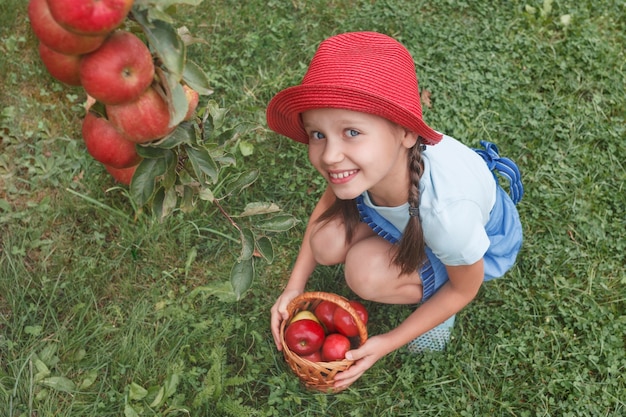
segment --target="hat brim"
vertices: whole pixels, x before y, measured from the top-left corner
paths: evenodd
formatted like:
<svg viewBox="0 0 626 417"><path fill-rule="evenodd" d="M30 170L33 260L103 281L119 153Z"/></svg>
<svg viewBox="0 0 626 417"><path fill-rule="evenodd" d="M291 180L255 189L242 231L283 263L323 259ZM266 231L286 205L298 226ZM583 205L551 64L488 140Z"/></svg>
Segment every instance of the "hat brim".
<svg viewBox="0 0 626 417"><path fill-rule="evenodd" d="M321 85L299 85L288 88L278 93L270 102L266 110L266 115L269 128L278 133L299 142L307 144L309 140L302 124L300 114L305 111L320 108L337 108L374 114L392 121L418 134L426 145L435 145L441 140L442 135L431 128L419 117L415 113L384 98L355 88L333 85Z"/></svg>

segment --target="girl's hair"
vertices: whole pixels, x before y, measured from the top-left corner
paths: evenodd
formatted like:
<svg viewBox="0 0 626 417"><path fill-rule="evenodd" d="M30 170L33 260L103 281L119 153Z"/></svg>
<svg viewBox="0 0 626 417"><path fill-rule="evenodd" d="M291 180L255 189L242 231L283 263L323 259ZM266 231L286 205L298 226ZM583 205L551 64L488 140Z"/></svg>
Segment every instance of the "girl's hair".
<svg viewBox="0 0 626 417"><path fill-rule="evenodd" d="M419 189L419 182L423 173L422 154L422 139L420 136L415 145L409 150L408 159L408 164L410 180L408 202L410 207L414 210L416 215L411 215L402 237L397 246L396 252L392 261L395 265L399 266L403 274L415 272L426 261L425 244L421 222L418 214L420 198ZM326 222L338 216L343 219L347 243L352 240L356 228L360 221L360 216L354 200L343 200L336 198L333 204L318 218L317 222Z"/></svg>

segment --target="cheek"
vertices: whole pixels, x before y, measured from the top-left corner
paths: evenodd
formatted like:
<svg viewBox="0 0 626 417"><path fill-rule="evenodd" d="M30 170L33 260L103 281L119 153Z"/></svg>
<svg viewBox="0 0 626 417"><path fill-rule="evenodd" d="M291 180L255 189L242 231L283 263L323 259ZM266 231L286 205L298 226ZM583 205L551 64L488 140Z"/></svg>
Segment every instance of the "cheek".
<svg viewBox="0 0 626 417"><path fill-rule="evenodd" d="M320 156L321 154L318 148L320 147L311 147L309 144L308 153L308 157L311 164L319 171L320 161Z"/></svg>

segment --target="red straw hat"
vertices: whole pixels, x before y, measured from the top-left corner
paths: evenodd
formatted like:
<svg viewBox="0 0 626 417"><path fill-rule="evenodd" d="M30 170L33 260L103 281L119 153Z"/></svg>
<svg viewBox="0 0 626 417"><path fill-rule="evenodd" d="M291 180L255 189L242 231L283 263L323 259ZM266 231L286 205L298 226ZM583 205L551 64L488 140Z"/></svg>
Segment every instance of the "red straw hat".
<svg viewBox="0 0 626 417"><path fill-rule="evenodd" d="M393 38L374 32L350 32L330 37L321 43L300 85L288 88L278 93L269 103L266 114L268 125L271 129L282 135L303 143L308 143L308 137L303 127L300 115L304 111L319 108L337 108L363 112L381 116L417 133L427 145L437 144L441 139L442 135L431 128L423 121L415 66L412 57L406 48Z"/></svg>

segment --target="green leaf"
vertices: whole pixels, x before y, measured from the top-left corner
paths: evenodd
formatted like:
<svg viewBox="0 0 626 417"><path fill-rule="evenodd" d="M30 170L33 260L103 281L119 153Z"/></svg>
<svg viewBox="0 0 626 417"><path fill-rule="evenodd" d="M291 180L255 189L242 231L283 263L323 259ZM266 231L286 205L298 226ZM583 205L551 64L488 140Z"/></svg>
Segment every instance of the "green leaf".
<svg viewBox="0 0 626 417"><path fill-rule="evenodd" d="M202 95L209 95L213 93L209 86L209 79L207 75L201 67L197 64L191 60L187 60L184 69L182 77L185 83L190 87Z"/></svg>
<svg viewBox="0 0 626 417"><path fill-rule="evenodd" d="M219 162L219 163L222 167L231 166L236 166L236 159L232 156L228 154L223 154L225 155L212 155L215 161Z"/></svg>
<svg viewBox="0 0 626 417"><path fill-rule="evenodd" d="M259 229L266 231L277 232L281 232L286 231L290 229L296 225L298 221L294 216L285 214L281 215L275 216L269 219L256 224L255 226Z"/></svg>
<svg viewBox="0 0 626 417"><path fill-rule="evenodd" d="M236 129L232 128L223 131L216 136L212 138L212 141L221 145L225 144L225 143L234 138L237 133Z"/></svg>
<svg viewBox="0 0 626 417"><path fill-rule="evenodd" d="M166 12L158 9L155 7L150 7L148 10L148 20L150 21L159 20L173 24L174 22L175 24L175 19L170 15ZM158 0L152 0L155 1L160 1Z"/></svg>
<svg viewBox="0 0 626 417"><path fill-rule="evenodd" d="M241 254L239 258L240 261L244 261L252 258L254 251L254 235L252 231L246 227L241 230L241 243L242 245Z"/></svg>
<svg viewBox="0 0 626 417"><path fill-rule="evenodd" d="M6 200L4 199L0 199L0 211L12 212L12 207L10 203Z"/></svg>
<svg viewBox="0 0 626 417"><path fill-rule="evenodd" d="M79 389L83 390L90 387L94 383L97 378L98 374L98 370L93 369L88 371L87 372L84 378L79 387Z"/></svg>
<svg viewBox="0 0 626 417"><path fill-rule="evenodd" d="M176 392L178 385L180 381L180 374L175 372L174 372L166 379L164 383L165 391L165 397L166 399L172 397Z"/></svg>
<svg viewBox="0 0 626 417"><path fill-rule="evenodd" d="M180 204L180 208L182 212L186 213L190 213L194 208L194 198L193 200L194 193L194 189L189 186L184 185L182 189L182 195Z"/></svg>
<svg viewBox="0 0 626 417"><path fill-rule="evenodd" d="M273 263L274 253L273 246L270 239L267 237L263 236L256 241L256 248L265 261L269 264Z"/></svg>
<svg viewBox="0 0 626 417"><path fill-rule="evenodd" d="M150 407L154 408L161 405L161 404L165 399L165 389L162 385L154 399L150 405Z"/></svg>
<svg viewBox="0 0 626 417"><path fill-rule="evenodd" d="M253 280L254 272L254 266L253 259L251 259L235 262L231 271L231 284L235 293L237 300L240 300L245 292L249 289Z"/></svg>
<svg viewBox="0 0 626 417"><path fill-rule="evenodd" d="M163 175L162 184L166 190L174 188L176 184L178 176L177 173L178 158L178 154L175 150L165 155L165 171Z"/></svg>
<svg viewBox="0 0 626 417"><path fill-rule="evenodd" d="M253 202L247 204L243 212L239 214L239 217L243 217L256 215L267 214L276 212L280 211L280 207L277 204L268 202Z"/></svg>
<svg viewBox="0 0 626 417"><path fill-rule="evenodd" d="M205 201L212 202L216 199L211 189L204 187L199 190L198 194L200 199Z"/></svg>
<svg viewBox="0 0 626 417"><path fill-rule="evenodd" d="M157 142L151 143L150 147L153 147L167 149L172 149L182 144L192 144L195 142L196 134L195 128L192 124L187 122L182 122L184 123L179 124L175 130L171 133L162 139Z"/></svg>
<svg viewBox="0 0 626 417"><path fill-rule="evenodd" d="M156 184L156 178L164 174L167 167L167 158L161 158L159 159L143 159L137 168L130 185L130 193L131 197L139 207L144 206L152 196L155 190Z"/></svg>
<svg viewBox="0 0 626 417"><path fill-rule="evenodd" d="M166 22L160 20L148 21L141 13L134 13L138 22L142 27L150 45L161 60L168 71L175 75L180 79L183 73L186 57L186 46L172 25Z"/></svg>
<svg viewBox="0 0 626 417"><path fill-rule="evenodd" d="M24 328L24 332L27 334L34 336L38 336L42 333L43 327L39 325L34 325L36 326L25 326Z"/></svg>
<svg viewBox="0 0 626 417"><path fill-rule="evenodd" d="M33 362L34 365L37 371L37 372L34 377L34 382L39 382L48 377L51 373L49 369L45 363L36 355L34 355Z"/></svg>
<svg viewBox="0 0 626 417"><path fill-rule="evenodd" d="M134 382L133 381L130 385L129 390L129 399L132 400L140 400L144 398L145 398L148 393L148 391L144 388L138 384Z"/></svg>
<svg viewBox="0 0 626 417"><path fill-rule="evenodd" d="M212 282L204 286L196 287L190 294L190 298L194 298L196 296L200 294L204 294L208 296L216 296L220 301L227 302L231 302L236 301L236 297L234 291L232 283L228 281L215 281L217 282Z"/></svg>
<svg viewBox="0 0 626 417"><path fill-rule="evenodd" d="M137 145L136 148L137 152L141 157L151 159L157 159L164 158L167 152L171 150L163 147L157 147L152 144L141 145Z"/></svg>
<svg viewBox="0 0 626 417"><path fill-rule="evenodd" d="M157 219L162 220L171 214L176 206L177 202L177 196L174 188L166 188L160 187L157 191L154 196L152 204L152 211Z"/></svg>
<svg viewBox="0 0 626 417"><path fill-rule="evenodd" d="M226 194L228 195L234 192L239 192L248 187L256 181L260 175L260 171L258 169L254 169L243 173L239 175L226 186Z"/></svg>
<svg viewBox="0 0 626 417"><path fill-rule="evenodd" d="M176 206L178 201L176 192L175 192L174 188L168 188L165 192L165 197L163 203L162 209L161 218L162 219L168 216L172 213Z"/></svg>
<svg viewBox="0 0 626 417"><path fill-rule="evenodd" d="M57 391L63 392L70 393L74 392L76 388L74 383L70 379L60 376L62 377L51 377L43 379L40 383L43 385L48 387Z"/></svg>
<svg viewBox="0 0 626 417"><path fill-rule="evenodd" d="M130 404L125 404L124 409L124 416L127 417L139 417L139 415L135 410Z"/></svg>
<svg viewBox="0 0 626 417"><path fill-rule="evenodd" d="M249 156L253 154L254 150L254 146L252 143L244 141L240 141L242 142L239 142L239 149L243 156Z"/></svg>
<svg viewBox="0 0 626 417"><path fill-rule="evenodd" d="M198 178L202 179L205 175L209 177L214 184L217 180L218 174L218 169L217 165L208 152L203 148L197 149L190 146L185 146L186 151L193 168Z"/></svg>
<svg viewBox="0 0 626 417"><path fill-rule="evenodd" d="M58 349L58 345L55 343L48 343L38 352L38 357L49 366L54 366L60 361L57 355Z"/></svg>
<svg viewBox="0 0 626 417"><path fill-rule="evenodd" d="M169 126L171 127L179 125L184 119L187 113L188 107L188 103L186 95L184 89L180 83L176 83L175 85L171 86L170 90L171 94L171 99L168 104L169 104L170 120Z"/></svg>
<svg viewBox="0 0 626 417"><path fill-rule="evenodd" d="M218 103L214 100L209 100L206 105L206 108L210 117L212 121L212 125L213 129L219 129L223 125L225 120L225 116L228 112L228 109L220 107Z"/></svg>

